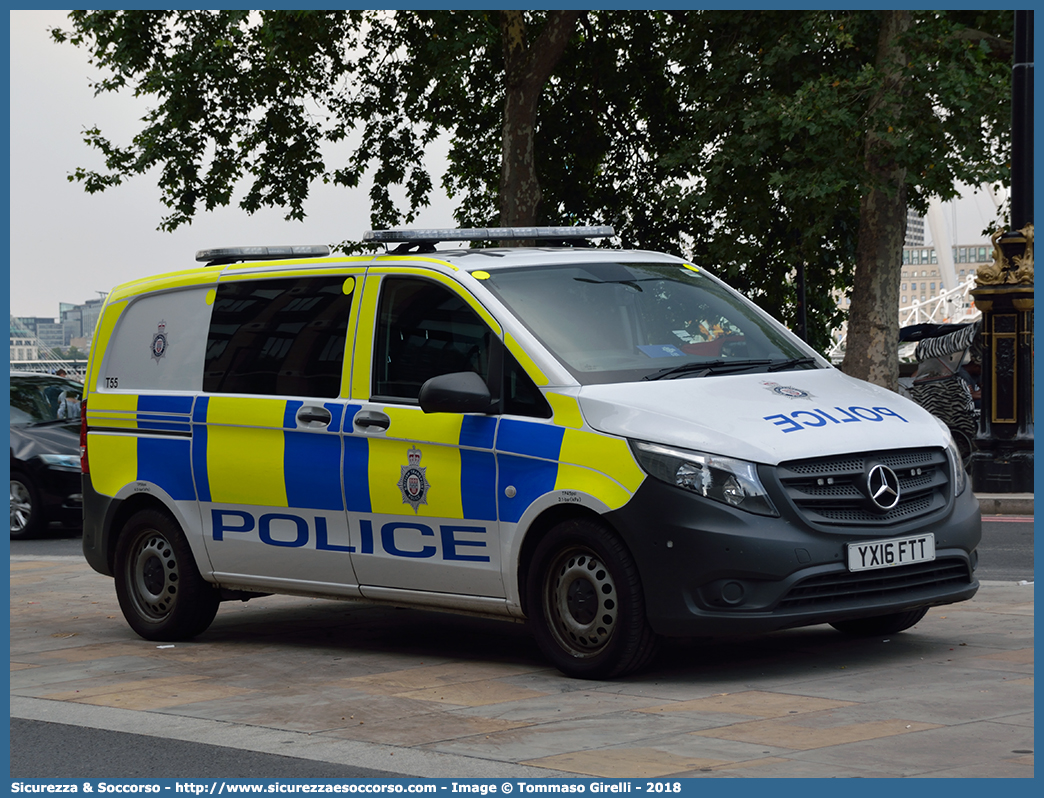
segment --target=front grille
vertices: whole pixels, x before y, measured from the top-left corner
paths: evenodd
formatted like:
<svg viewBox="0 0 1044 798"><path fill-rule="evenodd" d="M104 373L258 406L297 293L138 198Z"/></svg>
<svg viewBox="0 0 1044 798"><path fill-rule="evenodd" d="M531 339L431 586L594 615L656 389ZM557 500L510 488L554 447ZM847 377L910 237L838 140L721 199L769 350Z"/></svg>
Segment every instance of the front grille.
<svg viewBox="0 0 1044 798"><path fill-rule="evenodd" d="M968 566L963 560L950 558L930 562L870 571L844 572L817 575L797 582L778 603L778 609L794 609L864 602L871 600L898 597L905 593L912 593L924 588L937 588L949 585L956 586L970 584L971 578Z"/></svg>
<svg viewBox="0 0 1044 798"><path fill-rule="evenodd" d="M949 465L943 449L915 449L886 452L873 452L787 462L777 466L776 473L781 485L797 509L806 520L817 525L838 527L855 526L885 527L912 521L942 510L947 506L949 493ZM869 499L866 488L866 475L875 464L882 464L892 469L900 480L900 502L888 512L877 510Z"/></svg>

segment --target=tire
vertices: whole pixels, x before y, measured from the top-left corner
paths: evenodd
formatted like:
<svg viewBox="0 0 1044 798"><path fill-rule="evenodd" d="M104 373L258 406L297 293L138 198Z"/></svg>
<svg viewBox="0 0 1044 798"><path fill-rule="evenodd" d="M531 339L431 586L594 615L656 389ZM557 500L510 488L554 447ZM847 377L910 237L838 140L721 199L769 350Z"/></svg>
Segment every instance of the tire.
<svg viewBox="0 0 1044 798"><path fill-rule="evenodd" d="M31 479L21 472L12 470L10 474L10 516L11 524L10 539L15 540L20 540L32 538L38 535L44 527L43 514L43 507L37 490Z"/></svg>
<svg viewBox="0 0 1044 798"><path fill-rule="evenodd" d="M181 528L168 514L155 509L146 509L135 513L122 528L115 552L115 579L117 595L121 609L128 623L136 633L147 640L170 641L190 639L206 630L215 617L219 602L219 592L202 578Z"/></svg>
<svg viewBox="0 0 1044 798"><path fill-rule="evenodd" d="M605 679L633 672L647 665L655 655L658 639L647 625L642 587L637 568L628 550L618 537L599 523L584 518L559 523L538 543L529 568L527 581L528 613L538 645L547 658L567 676L588 679Z"/></svg>
<svg viewBox="0 0 1044 798"><path fill-rule="evenodd" d="M859 637L874 636L898 633L910 628L916 624L926 615L928 608L922 608L893 614L836 622L829 624L837 630L847 635Z"/></svg>

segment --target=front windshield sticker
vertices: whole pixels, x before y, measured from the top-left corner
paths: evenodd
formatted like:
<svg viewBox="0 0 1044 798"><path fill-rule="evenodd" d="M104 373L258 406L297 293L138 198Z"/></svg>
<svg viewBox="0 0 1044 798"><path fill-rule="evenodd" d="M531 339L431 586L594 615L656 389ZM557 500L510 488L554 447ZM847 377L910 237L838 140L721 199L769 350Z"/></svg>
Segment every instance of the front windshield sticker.
<svg viewBox="0 0 1044 798"><path fill-rule="evenodd" d="M779 414L763 417L763 419L781 428L782 432L787 433L803 430L807 428L821 428L833 424L857 423L866 421L880 422L890 417L909 424L906 419L891 409L884 407L868 408L853 406L846 409L839 407L832 408L829 413L823 409L800 410L785 414Z"/></svg>
<svg viewBox="0 0 1044 798"><path fill-rule="evenodd" d="M773 382L763 382L762 385L775 394L781 396L793 399L809 399L813 396L808 392L798 388L790 386L786 386Z"/></svg>
<svg viewBox="0 0 1044 798"><path fill-rule="evenodd" d="M670 344L662 345L654 344L656 345L640 345L636 347L650 357L656 358L665 357L684 357L685 353L675 346Z"/></svg>

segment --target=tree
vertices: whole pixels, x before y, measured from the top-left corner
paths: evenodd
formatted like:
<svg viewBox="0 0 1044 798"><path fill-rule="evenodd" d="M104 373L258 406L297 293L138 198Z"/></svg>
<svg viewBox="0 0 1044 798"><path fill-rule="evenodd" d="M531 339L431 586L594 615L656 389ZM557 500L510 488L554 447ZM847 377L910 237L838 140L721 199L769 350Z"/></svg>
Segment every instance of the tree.
<svg viewBox="0 0 1044 798"><path fill-rule="evenodd" d="M897 381L898 295L907 203L923 213L930 197L953 198L958 183L1006 182L1010 44L999 35L1011 29L1011 12L808 12L698 12L685 15L679 53L686 111L697 133L690 142L682 142L673 157L687 165L690 184L682 203L702 226L693 226L695 257L719 258L733 281L782 318L792 318L794 272L805 268L811 316L841 321L835 293L852 285L845 371L895 390ZM825 345L825 329L812 329L812 344Z"/></svg>
<svg viewBox="0 0 1044 798"><path fill-rule="evenodd" d="M534 144L540 95L565 49L581 12L575 11L552 12L540 36L531 44L527 41L525 15L522 11L507 10L500 13L500 28L504 51L504 101L500 190L499 194L501 225L535 226L541 194L536 168Z"/></svg>
<svg viewBox="0 0 1044 798"><path fill-rule="evenodd" d="M375 227L409 223L427 201L433 182L422 161L425 148L441 133L451 138L444 186L456 200L460 225L609 222L623 245L681 253L722 274L779 318L795 322L796 274L803 273L808 287L809 342L822 349L843 317L835 298L855 282L847 371L894 388L897 293L906 203L924 211L930 196L953 197L957 182L1006 181L1007 69L1004 59L1011 12L647 12L80 11L71 13L72 30L53 37L89 48L93 62L111 73L96 91L131 90L158 102L129 146L117 146L93 128L85 138L106 157L104 171L79 170L71 177L97 192L158 166L168 230L190 221L195 212L229 204L237 187L245 188L241 208L285 207L288 219L302 219L309 187L316 179L352 187L372 170L371 221ZM353 138L354 146L344 162L328 163L327 147ZM405 190L404 209L392 199L395 186Z"/></svg>
<svg viewBox="0 0 1044 798"><path fill-rule="evenodd" d="M302 219L310 185L318 179L353 188L372 165L375 169L371 199L375 226L412 221L433 186L421 161L425 147L443 130L456 135L463 129L458 111L481 96L480 104L502 96L501 224L534 224L540 196L533 151L536 111L541 92L576 27L581 12L549 12L543 16L514 11L499 12L499 28L492 12L454 13L307 11L77 11L70 13L72 31L52 30L55 40L88 47L93 63L112 74L95 84L96 93L125 90L158 100L129 146L116 145L95 128L85 131L85 141L104 155L105 171L77 169L71 177L93 194L158 167L163 203L171 210L159 227L168 231L190 222L196 212L228 205L238 184L247 186L239 206L249 214L265 206L286 208L288 220ZM344 165L326 164L323 146L344 141L357 128L361 139ZM408 211L400 213L390 194L397 185L406 189Z"/></svg>

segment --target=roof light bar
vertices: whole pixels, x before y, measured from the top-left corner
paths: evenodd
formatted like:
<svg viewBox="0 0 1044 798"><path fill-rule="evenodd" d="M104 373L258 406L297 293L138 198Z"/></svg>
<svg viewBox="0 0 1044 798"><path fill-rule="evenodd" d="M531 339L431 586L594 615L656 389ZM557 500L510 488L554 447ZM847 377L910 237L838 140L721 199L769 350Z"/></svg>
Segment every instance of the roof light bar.
<svg viewBox="0 0 1044 798"><path fill-rule="evenodd" d="M364 233L363 240L384 243L399 243L489 240L560 240L608 237L615 235L612 226L564 226L562 227L515 227L416 229L371 230Z"/></svg>
<svg viewBox="0 0 1044 798"><path fill-rule="evenodd" d="M275 260L295 258L322 257L330 256L330 248L325 245L304 245L302 246L279 246L231 247L200 250L196 252L195 258L196 262L205 262L209 265L224 264L240 261Z"/></svg>

